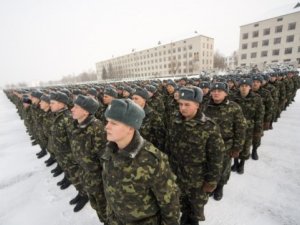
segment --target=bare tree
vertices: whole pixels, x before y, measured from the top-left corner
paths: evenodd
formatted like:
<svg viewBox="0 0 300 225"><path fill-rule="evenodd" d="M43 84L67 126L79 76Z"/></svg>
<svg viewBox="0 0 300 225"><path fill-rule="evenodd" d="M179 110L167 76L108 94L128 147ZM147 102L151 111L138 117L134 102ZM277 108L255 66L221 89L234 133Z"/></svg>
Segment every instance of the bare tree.
<svg viewBox="0 0 300 225"><path fill-rule="evenodd" d="M221 69L227 68L226 67L225 60L225 56L220 53L217 50L214 54L214 68Z"/></svg>

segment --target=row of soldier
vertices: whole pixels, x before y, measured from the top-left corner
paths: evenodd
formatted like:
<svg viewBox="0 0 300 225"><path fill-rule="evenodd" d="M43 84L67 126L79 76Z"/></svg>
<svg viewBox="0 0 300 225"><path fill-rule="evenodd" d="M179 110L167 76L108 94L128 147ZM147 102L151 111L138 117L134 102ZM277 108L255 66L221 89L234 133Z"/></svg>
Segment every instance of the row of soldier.
<svg viewBox="0 0 300 225"><path fill-rule="evenodd" d="M299 77L296 71L246 75L238 77L217 77L212 82L206 78L189 80L184 78L177 81L167 80L162 82L158 80L123 83L115 83L107 85L94 84L89 86L51 87L40 90L6 90L7 96L14 102L32 140L33 145L39 144L41 151L36 155L39 159L49 152L50 156L46 163L48 167L57 161L57 167L51 171L55 177L64 172L64 177L58 184L62 190L73 184L79 194L69 202L75 205L74 212L79 211L89 200L103 224L178 224L181 210L180 224L197 224L205 219L204 208L210 195L216 200L221 200L223 196L223 187L229 180L231 170L243 175L245 162L251 156L254 161L258 159L257 150L264 132L273 128L273 122L277 122L280 115L293 101L299 86Z"/></svg>

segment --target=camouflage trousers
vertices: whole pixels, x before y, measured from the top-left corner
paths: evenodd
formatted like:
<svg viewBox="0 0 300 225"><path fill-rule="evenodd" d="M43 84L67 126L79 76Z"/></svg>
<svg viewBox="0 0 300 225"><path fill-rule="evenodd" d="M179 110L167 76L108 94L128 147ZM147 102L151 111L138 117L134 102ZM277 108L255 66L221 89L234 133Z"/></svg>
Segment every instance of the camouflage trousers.
<svg viewBox="0 0 300 225"><path fill-rule="evenodd" d="M105 222L107 221L106 208L106 199L104 193L102 179L101 175L101 171L87 171L82 168L81 167L78 171L80 179L80 181L83 186L85 193L87 193L91 206L97 213L98 217L101 222Z"/></svg>
<svg viewBox="0 0 300 225"><path fill-rule="evenodd" d="M182 186L183 185L178 185L181 186L181 193L180 199L181 209L182 214L195 218L200 221L204 221L205 220L204 211L204 207L208 201L209 197L210 196L206 193L202 191L202 185L196 188L187 187L187 185Z"/></svg>
<svg viewBox="0 0 300 225"><path fill-rule="evenodd" d="M84 194L85 192L83 188L83 186L80 180L80 178L78 172L79 167L75 162L73 159L72 153L67 153L63 154L56 154L56 159L58 163L61 167L69 181L73 184L75 188L80 194Z"/></svg>
<svg viewBox="0 0 300 225"><path fill-rule="evenodd" d="M114 212L111 211L108 206L108 224L111 225L162 225L160 217L158 214L151 217L146 218L136 221L126 221L126 218L117 218L117 217Z"/></svg>
<svg viewBox="0 0 300 225"><path fill-rule="evenodd" d="M249 130L249 127L246 131L245 140L245 142L242 150L239 155L239 158L244 160L248 160L250 157L250 151L252 144L253 133L253 129L251 127Z"/></svg>
<svg viewBox="0 0 300 225"><path fill-rule="evenodd" d="M227 184L228 181L230 177L231 171L232 158L229 156L228 152L225 152L224 154L221 173L220 179L218 183L218 185L223 185Z"/></svg>

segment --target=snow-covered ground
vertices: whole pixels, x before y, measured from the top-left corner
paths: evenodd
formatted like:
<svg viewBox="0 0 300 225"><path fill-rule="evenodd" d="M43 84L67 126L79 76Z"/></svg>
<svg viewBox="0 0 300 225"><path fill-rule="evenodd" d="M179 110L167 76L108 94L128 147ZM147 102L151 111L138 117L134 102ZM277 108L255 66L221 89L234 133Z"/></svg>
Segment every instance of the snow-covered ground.
<svg viewBox="0 0 300 225"><path fill-rule="evenodd" d="M200 224L221 225L293 225L300 224L300 141L300 94L299 91L296 100L287 110L283 112L279 122L274 124L274 130L265 132L259 152L259 161L247 160L244 175L233 173L228 185L224 188L224 198L219 202L210 199L205 209L206 221ZM13 105L5 96L1 91L0 98L0 219L0 225L75 225L100 224L94 211L89 205L77 213L73 213L73 208L68 202L77 194L73 186L61 191L56 184L63 176L52 178L50 171L56 166L46 167L44 162L47 157L38 160L35 155L40 149L36 146L32 146L29 138L26 133L23 123L19 118Z"/></svg>

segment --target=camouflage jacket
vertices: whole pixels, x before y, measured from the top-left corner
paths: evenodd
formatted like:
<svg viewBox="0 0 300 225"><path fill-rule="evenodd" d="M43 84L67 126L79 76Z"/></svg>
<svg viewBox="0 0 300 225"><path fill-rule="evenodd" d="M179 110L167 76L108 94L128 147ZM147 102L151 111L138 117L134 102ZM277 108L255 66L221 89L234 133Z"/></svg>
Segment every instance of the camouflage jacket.
<svg viewBox="0 0 300 225"><path fill-rule="evenodd" d="M160 214L163 225L177 225L179 220L179 197L178 188L175 181L176 177L172 172L168 162L167 156L141 137L137 131L131 142L126 148L119 150L116 144L112 142L108 142L105 152L102 156L103 169L102 178L103 176L104 189L108 207L108 216L110 219L110 211L124 224L133 224L141 220Z"/></svg>
<svg viewBox="0 0 300 225"><path fill-rule="evenodd" d="M262 124L263 124L264 110L264 106L263 106L261 97L259 95L255 94L251 91L249 93L246 97L242 97L239 91L232 97L232 98L234 102L238 103L241 108L242 108L243 114L246 120L248 129L253 129L253 132L257 133L261 133L263 129Z"/></svg>
<svg viewBox="0 0 300 225"><path fill-rule="evenodd" d="M97 119L91 115L82 123L78 125L77 120L74 124L75 129L73 130L72 135L71 146L74 159L79 165L83 169L88 172L100 172L101 168L99 158L104 152L106 142L106 138L103 124Z"/></svg>
<svg viewBox="0 0 300 225"><path fill-rule="evenodd" d="M198 111L194 119L189 120L185 120L179 112L174 120L169 136L168 149L170 153L170 162L173 170L177 176L179 184L184 185L187 187L196 188L201 188L204 181L208 182L212 184L217 184L222 166L224 146L219 127L216 123L199 111Z"/></svg>
<svg viewBox="0 0 300 225"><path fill-rule="evenodd" d="M271 84L272 84L277 88L278 92L278 98L279 104L281 104L285 101L286 95L285 86L283 82L278 80L274 82L271 82Z"/></svg>
<svg viewBox="0 0 300 225"><path fill-rule="evenodd" d="M243 147L245 140L245 134L247 126L246 121L241 108L238 104L230 100L226 99L220 104L215 104L211 98L204 110L204 113L215 121L220 127L221 132L225 145L226 150L237 150L241 151Z"/></svg>
<svg viewBox="0 0 300 225"><path fill-rule="evenodd" d="M92 115L87 118L80 125L75 120L74 125L75 128L72 133L71 147L74 160L79 166L79 171L81 178L82 184L85 190L89 193L98 193L103 190L103 185L101 173L102 173L102 168L100 162L100 157L103 153L105 148L106 139L103 124L97 119ZM99 198L103 195L97 195ZM106 201L104 198L102 201Z"/></svg>
<svg viewBox="0 0 300 225"><path fill-rule="evenodd" d="M147 104L153 109L159 113L162 117L165 115L165 107L162 95L160 95L157 91L151 98L147 100Z"/></svg>
<svg viewBox="0 0 300 225"><path fill-rule="evenodd" d="M166 128L165 127L163 121L161 117L158 113L148 106L147 105L144 107L145 115L141 128L139 129L140 133L146 140L150 142L157 148L162 151L164 151L165 143Z"/></svg>
<svg viewBox="0 0 300 225"><path fill-rule="evenodd" d="M48 112L44 112L44 114L42 116L42 125L44 137L46 138L47 142L47 149L51 148L51 144L50 146L51 140L49 142L49 139L53 138L51 134L51 127L53 123L53 114L50 109Z"/></svg>
<svg viewBox="0 0 300 225"><path fill-rule="evenodd" d="M269 90L262 88L259 89L259 90L254 93L256 93L260 95L262 99L264 105L265 111L264 118L264 122L271 122L273 114L273 112L274 104L273 99Z"/></svg>
<svg viewBox="0 0 300 225"><path fill-rule="evenodd" d="M63 156L67 153L71 153L70 141L72 138L73 124L73 120L69 110L66 108L54 113L53 123L50 129L52 137L51 141L53 141L53 143L51 143L51 148L54 150L55 154L59 154L59 155Z"/></svg>

